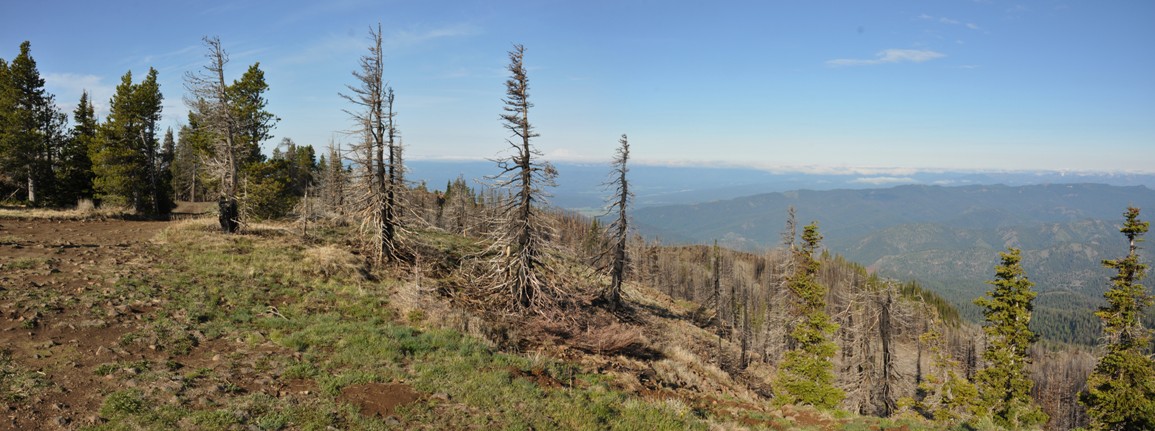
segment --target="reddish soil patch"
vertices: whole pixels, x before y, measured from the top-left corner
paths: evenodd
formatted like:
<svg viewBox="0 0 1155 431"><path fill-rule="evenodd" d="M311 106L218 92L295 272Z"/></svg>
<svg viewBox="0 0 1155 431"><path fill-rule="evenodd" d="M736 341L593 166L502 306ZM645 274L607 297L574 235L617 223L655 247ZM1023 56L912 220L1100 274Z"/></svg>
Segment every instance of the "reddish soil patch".
<svg viewBox="0 0 1155 431"><path fill-rule="evenodd" d="M556 379L543 369L539 368L535 368L528 371L524 371L518 368L510 366L508 370L512 376L528 380L543 388L561 388L566 386L564 383Z"/></svg>
<svg viewBox="0 0 1155 431"><path fill-rule="evenodd" d="M396 412L396 408L411 404L421 399L420 395L412 390L408 385L401 383L382 384L378 382L344 387L338 400L358 406L362 415L369 417L386 417L393 416Z"/></svg>

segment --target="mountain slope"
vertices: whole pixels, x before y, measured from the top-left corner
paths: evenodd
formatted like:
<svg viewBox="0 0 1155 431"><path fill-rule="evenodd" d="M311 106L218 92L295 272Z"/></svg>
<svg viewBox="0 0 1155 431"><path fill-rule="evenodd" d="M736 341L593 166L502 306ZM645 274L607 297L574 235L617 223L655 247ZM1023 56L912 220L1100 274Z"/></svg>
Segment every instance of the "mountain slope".
<svg viewBox="0 0 1155 431"><path fill-rule="evenodd" d="M1054 318L1078 327L1043 334L1050 339L1094 343L1095 320L1086 318L1106 287L1107 273L1099 263L1126 250L1124 240L1117 230L1122 211L1129 205L1155 209L1155 192L1143 186L1123 187L1094 184L1061 184L1028 186L901 186L887 189L814 191L771 193L703 204L644 208L633 214L642 233L669 242L708 242L718 239L727 246L750 250L776 247L786 219L787 207L796 207L798 222L819 221L828 249L890 277L920 280L956 304L973 319L978 311L969 303L985 292L999 253L1007 247L1023 248L1024 266L1039 292L1066 292L1064 301L1041 302L1039 325L1060 328Z"/></svg>

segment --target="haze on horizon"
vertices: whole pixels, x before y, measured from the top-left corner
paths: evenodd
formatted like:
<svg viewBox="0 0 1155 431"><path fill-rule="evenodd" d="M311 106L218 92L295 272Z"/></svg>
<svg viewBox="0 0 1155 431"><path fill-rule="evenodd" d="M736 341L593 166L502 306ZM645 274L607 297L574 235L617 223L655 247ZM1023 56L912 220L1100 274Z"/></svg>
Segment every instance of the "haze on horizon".
<svg viewBox="0 0 1155 431"><path fill-rule="evenodd" d="M601 161L609 158L621 133L628 133L636 160L650 163L712 164L811 169L877 169L887 172L915 169L1101 171L1155 172L1155 52L1148 45L1155 37L1155 2L1030 1L962 0L947 2L727 2L707 7L699 2L397 1L342 0L330 2L6 2L0 5L0 58L11 59L24 39L32 42L32 54L61 108L70 112L84 89L90 92L102 117L121 75L143 76L150 66L158 69L165 99L164 124L176 128L185 120L183 75L205 64L202 36L219 36L231 56L229 80L238 77L251 64L259 61L270 86L269 111L282 118L267 149L284 137L322 149L330 141L350 143L347 103L339 97L366 48L368 29L380 22L386 39L386 75L397 94L398 123L410 159L481 159L502 153L508 147L499 121L507 52L513 43L525 44L530 75L531 119L541 136L535 143L551 161Z"/></svg>

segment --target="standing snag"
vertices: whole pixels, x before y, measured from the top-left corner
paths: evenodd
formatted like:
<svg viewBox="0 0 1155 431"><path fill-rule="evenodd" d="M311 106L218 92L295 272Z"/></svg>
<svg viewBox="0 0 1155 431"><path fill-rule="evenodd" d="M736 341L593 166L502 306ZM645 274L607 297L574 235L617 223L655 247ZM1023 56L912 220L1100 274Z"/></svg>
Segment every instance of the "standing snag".
<svg viewBox="0 0 1155 431"><path fill-rule="evenodd" d="M621 289L626 269L629 262L627 254L627 245L629 228L627 210L633 196L627 179L629 152L629 145L627 135L623 134L619 141L620 146L612 163L611 179L607 186L613 187L615 192L609 207L609 211L617 210L617 219L610 225L609 230L612 236L610 272L611 276L611 285L605 293L604 298L612 308L617 308L621 302Z"/></svg>
<svg viewBox="0 0 1155 431"><path fill-rule="evenodd" d="M511 75L506 82L505 113L501 115L503 127L513 135L506 140L514 152L508 157L495 160L501 172L492 178L495 189L505 191L507 196L494 201L498 220L494 220L493 242L489 249L496 254L488 274L493 280L492 288L509 292L514 308L535 309L546 304L556 289L544 277L546 250L551 229L545 216L535 206L545 205L548 195L542 187L554 186L557 173L552 165L538 161L542 154L531 144L531 139L538 136L528 120L528 113L533 104L529 101L528 80L523 60L525 48L516 44L509 54L510 63L507 68Z"/></svg>
<svg viewBox="0 0 1155 431"><path fill-rule="evenodd" d="M346 86L351 93L340 96L353 104L355 109L346 111L357 125L353 133L360 134L360 142L350 149L353 163L359 167L360 176L354 183L360 188L354 204L359 209L363 228L374 234L373 244L381 260L394 261L399 259L397 236L399 225L398 193L401 187L401 162L393 109L394 93L383 78L384 69L381 28L379 23L376 30L370 29L371 44L368 53L360 58L360 70L352 72L359 84Z"/></svg>
<svg viewBox="0 0 1155 431"><path fill-rule="evenodd" d="M219 180L219 193L218 204L220 212L219 219L222 230L228 233L234 233L239 230L240 220L238 199L240 167L243 147L237 138L238 122L235 116L236 111L229 97L230 90L224 79L224 69L229 59L218 37L205 37L204 42L208 50L209 63L200 74L188 72L185 77L185 85L188 92L184 101L190 110L190 119L195 117L202 131L208 134L210 141L209 156L204 164Z"/></svg>

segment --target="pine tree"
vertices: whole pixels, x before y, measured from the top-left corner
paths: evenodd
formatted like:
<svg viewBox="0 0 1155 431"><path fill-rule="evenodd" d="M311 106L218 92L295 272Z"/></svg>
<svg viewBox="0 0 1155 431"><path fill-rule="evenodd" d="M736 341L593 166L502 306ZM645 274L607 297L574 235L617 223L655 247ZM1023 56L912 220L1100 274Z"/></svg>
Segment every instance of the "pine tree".
<svg viewBox="0 0 1155 431"><path fill-rule="evenodd" d="M269 89L259 62L250 66L240 79L236 80L227 88L228 98L232 104L233 116L237 121L238 163L242 168L248 164L263 160L260 144L272 138L271 131L281 119L266 110L268 102L265 94Z"/></svg>
<svg viewBox="0 0 1155 431"><path fill-rule="evenodd" d="M816 222L803 227L801 247L794 251L794 271L788 281L788 288L795 298L798 317L789 334L793 347L784 354L774 387L778 404L807 404L822 408L834 408L843 400L844 392L834 386L833 364L832 360L838 348L831 339L838 328L825 310L828 288L817 281L820 262L814 258L822 239Z"/></svg>
<svg viewBox="0 0 1155 431"><path fill-rule="evenodd" d="M931 358L929 371L917 385L918 401L905 396L897 402L901 410L913 408L926 417L943 424L956 424L961 420L968 419L977 413L979 393L977 387L957 372L959 365L944 348L942 322L936 318L928 326L927 331L919 336L919 347L926 346ZM921 366L921 357L918 364Z"/></svg>
<svg viewBox="0 0 1155 431"><path fill-rule="evenodd" d="M1020 249L1011 248L1000 254L1002 261L996 268L995 280L988 282L994 288L986 293L989 297L979 298L974 303L983 308L986 321L983 329L987 337L987 346L982 356L987 366L975 375L983 407L989 411L997 424L1013 429L1037 427L1045 423L1048 418L1031 398L1032 381L1027 371L1030 359L1028 349L1038 336L1029 329L1036 292L1031 290L1033 283L1028 280L1020 263Z"/></svg>
<svg viewBox="0 0 1155 431"><path fill-rule="evenodd" d="M1148 266L1139 261L1138 244L1149 229L1149 222L1139 220L1140 209L1130 206L1124 214L1125 222L1120 231L1129 240L1129 254L1123 258L1103 261L1103 265L1116 270L1117 274L1111 278L1112 286L1105 294L1108 303L1095 313L1102 321L1106 341L1105 352L1087 381L1087 390L1080 395L1080 402L1086 405L1093 429L1116 430L1155 430L1155 362L1147 353L1151 343L1151 332L1142 326L1141 317L1145 308L1152 305L1153 298L1139 282L1145 276Z"/></svg>
<svg viewBox="0 0 1155 431"><path fill-rule="evenodd" d="M44 88L45 83L30 52L30 42L26 41L20 45L20 53L4 69L0 77L0 128L0 170L10 176L12 181L20 184L26 193L26 201L33 206L50 203L54 191L55 177L53 171L55 160L66 138L64 129L67 117L56 110L54 98Z"/></svg>
<svg viewBox="0 0 1155 431"><path fill-rule="evenodd" d="M74 203L79 199L91 199L93 195L93 168L90 153L95 144L98 129L98 125L93 105L86 90L83 94L73 114L74 124L70 138L61 153L61 168L58 172L57 177L60 184L63 199Z"/></svg>
<svg viewBox="0 0 1155 431"><path fill-rule="evenodd" d="M140 84L134 84L131 71L122 76L122 80L110 102L110 112L106 122L100 125L95 145L91 152L94 174L94 186L97 196L108 202L133 207L137 212L155 215L165 214L172 210L171 187L161 170L168 168L162 163L160 143L156 135L161 113L163 97L160 93L156 70L150 68L150 72Z"/></svg>

